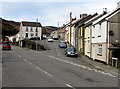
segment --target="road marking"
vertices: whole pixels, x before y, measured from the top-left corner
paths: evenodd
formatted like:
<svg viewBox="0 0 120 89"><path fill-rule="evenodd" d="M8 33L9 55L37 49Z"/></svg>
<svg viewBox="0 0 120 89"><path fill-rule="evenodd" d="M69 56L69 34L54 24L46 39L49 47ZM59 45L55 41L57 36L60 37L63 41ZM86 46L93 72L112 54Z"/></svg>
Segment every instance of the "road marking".
<svg viewBox="0 0 120 89"><path fill-rule="evenodd" d="M93 69L85 66L83 65L76 64L76 63L65 60L63 60L59 58L52 56L48 55L48 57L52 58L53 59L59 60L59 61L67 63L81 68L86 69L90 71L92 71L97 72L102 74L111 76L112 77L118 77L113 75L112 74L101 71L93 68ZM41 54L46 56L45 54L38 52ZM33 64L31 63L27 61L29 64ZM22 57L20 55L17 56ZM98 67L100 66L95 66ZM43 73L46 73L47 74L46 72ZM48 72L48 76L49 74ZM35 52L36 52L36 51L35 50ZM26 60L25 59L25 61L26 61ZM112 71L111 70L111 72L112 72ZM116 72L116 74L117 74L117 73ZM51 77L51 74L50 75Z"/></svg>
<svg viewBox="0 0 120 89"><path fill-rule="evenodd" d="M19 58L22 58L20 57L22 56L18 55Z"/></svg>
<svg viewBox="0 0 120 89"><path fill-rule="evenodd" d="M52 77L54 76L49 73L45 71L39 67L30 62L25 59L23 60L32 65L39 70L51 77Z"/></svg>
<svg viewBox="0 0 120 89"><path fill-rule="evenodd" d="M58 51L58 56L60 56L60 54L57 48L56 49L57 53Z"/></svg>
<svg viewBox="0 0 120 89"><path fill-rule="evenodd" d="M54 76L45 71L40 68L41 67L35 66L37 69L43 72L49 76L52 77Z"/></svg>
<svg viewBox="0 0 120 89"><path fill-rule="evenodd" d="M66 86L71 87L69 88L76 89L74 87L69 84L66 84Z"/></svg>
<svg viewBox="0 0 120 89"><path fill-rule="evenodd" d="M106 73L104 72L93 68L93 69L85 66L83 65L76 64L76 63L65 60L63 60L59 58L57 58L53 56L47 56L53 59L60 60L58 61L64 62L68 64L70 64L78 67L92 71L103 74L103 75L107 75L113 77L118 77L116 76L115 76L109 73Z"/></svg>

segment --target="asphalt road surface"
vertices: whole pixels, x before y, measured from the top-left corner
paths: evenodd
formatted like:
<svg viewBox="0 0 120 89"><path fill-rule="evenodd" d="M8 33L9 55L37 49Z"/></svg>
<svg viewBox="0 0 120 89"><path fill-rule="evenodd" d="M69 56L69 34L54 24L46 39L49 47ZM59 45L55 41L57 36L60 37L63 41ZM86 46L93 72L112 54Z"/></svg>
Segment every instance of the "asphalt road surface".
<svg viewBox="0 0 120 89"><path fill-rule="evenodd" d="M68 87L74 89L76 88L74 87L118 87L118 76L105 71L99 70L88 64L81 61L77 58L71 57L66 57L64 54L64 49L59 48L58 45L58 41L51 42L47 42L45 39L44 41L42 41L44 45L49 50L43 51L34 51L29 49L12 46L12 50L10 51L8 50L2 51L2 59L3 63L2 68L2 75L3 73L2 80L2 86L5 87Z"/></svg>

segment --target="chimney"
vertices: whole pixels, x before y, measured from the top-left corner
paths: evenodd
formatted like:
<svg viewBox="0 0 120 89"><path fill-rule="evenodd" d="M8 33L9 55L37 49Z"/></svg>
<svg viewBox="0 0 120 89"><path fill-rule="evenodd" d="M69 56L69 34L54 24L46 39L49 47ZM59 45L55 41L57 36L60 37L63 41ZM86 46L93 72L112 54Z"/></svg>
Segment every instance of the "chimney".
<svg viewBox="0 0 120 89"><path fill-rule="evenodd" d="M87 16L86 12L85 14L80 14L80 18L88 17Z"/></svg>
<svg viewBox="0 0 120 89"><path fill-rule="evenodd" d="M107 8L103 8L103 14L106 14L107 12Z"/></svg>

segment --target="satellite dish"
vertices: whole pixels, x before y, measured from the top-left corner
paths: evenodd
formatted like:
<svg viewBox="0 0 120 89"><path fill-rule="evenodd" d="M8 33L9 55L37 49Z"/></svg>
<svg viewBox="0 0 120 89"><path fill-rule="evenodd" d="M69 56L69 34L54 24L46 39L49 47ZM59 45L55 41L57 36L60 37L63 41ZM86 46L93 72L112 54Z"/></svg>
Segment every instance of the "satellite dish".
<svg viewBox="0 0 120 89"><path fill-rule="evenodd" d="M111 36L115 35L114 34L114 33L111 29L109 32L110 37Z"/></svg>

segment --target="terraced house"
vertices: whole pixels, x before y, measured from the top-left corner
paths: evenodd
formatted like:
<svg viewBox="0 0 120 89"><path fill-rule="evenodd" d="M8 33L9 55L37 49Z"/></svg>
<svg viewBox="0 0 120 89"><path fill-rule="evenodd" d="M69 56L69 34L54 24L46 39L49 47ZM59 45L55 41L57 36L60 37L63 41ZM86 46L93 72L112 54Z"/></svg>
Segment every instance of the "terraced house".
<svg viewBox="0 0 120 89"><path fill-rule="evenodd" d="M116 62L116 67L118 64L118 62L117 62L119 58L120 48L120 14L120 3L119 1L116 8L110 12L107 12L107 8L104 8L103 13L99 15L96 13L92 15L83 14L79 17L82 17L72 22L71 27L71 32L70 29L70 25L68 24L64 26L66 26L64 30L68 31L66 32L65 33L65 38L64 40L69 42L69 43L71 42L71 45L75 47L80 55L85 55L94 60L98 60L107 64L113 65L115 62L113 64L114 58ZM71 41L70 40L71 38Z"/></svg>
<svg viewBox="0 0 120 89"><path fill-rule="evenodd" d="M119 28L120 26L120 19L119 21L120 17L119 19L120 13L120 8L118 7L116 8L112 11L108 13L100 18L93 22L92 29L92 48L91 52L92 50L91 57L94 59L96 59L104 62L108 64L111 64L112 57L115 56L115 58L118 58L118 55L115 55L119 53L116 53L114 56L114 52L117 52L116 50L118 49L116 47L115 49L113 48L113 50L115 51L110 52L109 48L110 49L112 49L112 48L110 48L115 46L114 45L120 44L119 36L120 34Z"/></svg>

